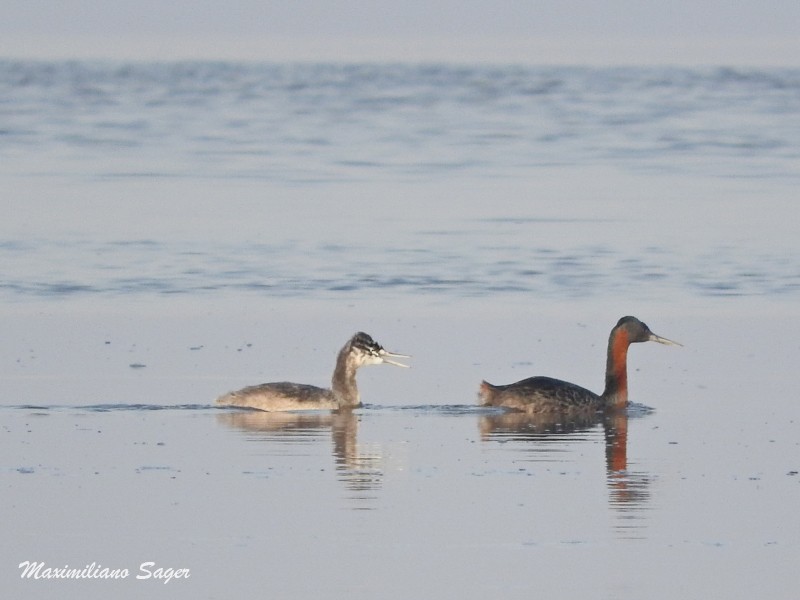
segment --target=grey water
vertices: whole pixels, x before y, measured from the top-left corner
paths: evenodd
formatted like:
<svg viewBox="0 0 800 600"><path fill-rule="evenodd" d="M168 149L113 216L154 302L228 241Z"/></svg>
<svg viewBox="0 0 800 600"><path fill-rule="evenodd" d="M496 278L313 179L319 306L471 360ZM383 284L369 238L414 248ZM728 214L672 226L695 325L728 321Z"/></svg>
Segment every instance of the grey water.
<svg viewBox="0 0 800 600"><path fill-rule="evenodd" d="M0 581L13 597L226 598L247 594L291 598L322 597L793 598L800 536L800 413L795 372L800 353L800 242L796 196L800 174L800 71L789 69L610 68L377 64L148 63L0 61L0 487L6 526L0 553ZM633 314L684 348L636 344L628 355L632 404L626 416L549 423L477 407L477 384L547 374L600 390L609 329L624 314ZM361 329L391 350L413 355L410 370L370 366L358 374L364 407L350 414L267 414L214 407L215 396L252 383L285 380L326 386L340 345ZM21 578L23 561L81 569L93 563L131 573L120 580ZM147 561L169 570L189 569L190 578L135 579Z"/></svg>
<svg viewBox="0 0 800 600"><path fill-rule="evenodd" d="M393 65L277 65L210 63L141 64L0 62L0 171L7 216L0 251L6 268L0 292L8 300L70 295L239 293L300 296L354 293L464 295L533 294L557 297L591 294L635 295L645 288L685 291L692 295L797 295L799 272L793 226L783 216L794 216L791 194L800 173L800 73L796 70L468 67Z"/></svg>

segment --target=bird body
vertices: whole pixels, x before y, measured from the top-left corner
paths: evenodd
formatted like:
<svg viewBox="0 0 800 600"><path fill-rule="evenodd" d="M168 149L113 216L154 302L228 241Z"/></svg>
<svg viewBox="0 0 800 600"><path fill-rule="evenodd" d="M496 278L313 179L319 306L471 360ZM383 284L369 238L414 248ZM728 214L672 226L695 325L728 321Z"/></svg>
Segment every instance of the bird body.
<svg viewBox="0 0 800 600"><path fill-rule="evenodd" d="M480 385L479 396L483 405L503 407L534 414L583 414L611 409L624 408L628 402L627 367L627 351L631 343L650 341L672 345L681 344L653 334L645 324L634 317L622 317L612 330L609 338L604 392L599 395L578 385L548 377L532 377L507 385L494 385L484 381Z"/></svg>
<svg viewBox="0 0 800 600"><path fill-rule="evenodd" d="M581 412L595 412L602 401L600 396L580 386L545 376L532 377L507 385L493 385L485 381L481 383L479 392L485 406L501 406L519 411L543 413L559 413L568 411Z"/></svg>
<svg viewBox="0 0 800 600"><path fill-rule="evenodd" d="M362 366L370 364L390 364L401 367L408 366L394 361L390 357L408 358L409 356L386 351L366 333L358 332L343 346L338 355L331 383L331 388L323 388L311 385L286 382L274 382L251 386L224 395L215 400L218 405L251 408L268 411L334 410L360 407L361 403L356 381L356 371Z"/></svg>
<svg viewBox="0 0 800 600"><path fill-rule="evenodd" d="M254 408L272 411L292 411L314 409L330 409L335 410L340 408L340 403L336 398L331 389L321 388L316 386L285 382L274 382L249 386L242 389L228 393L217 399L217 404Z"/></svg>

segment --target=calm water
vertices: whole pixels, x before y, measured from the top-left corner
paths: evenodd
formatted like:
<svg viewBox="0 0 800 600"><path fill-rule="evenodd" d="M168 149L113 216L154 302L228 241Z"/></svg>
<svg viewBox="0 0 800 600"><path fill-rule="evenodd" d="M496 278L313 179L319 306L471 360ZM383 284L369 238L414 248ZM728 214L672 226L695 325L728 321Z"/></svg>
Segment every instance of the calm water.
<svg viewBox="0 0 800 600"><path fill-rule="evenodd" d="M0 62L0 182L6 214L0 247L5 272L0 293L6 301L69 296L232 293L295 297L435 294L439 297L534 295L555 298L591 295L797 295L800 289L794 194L800 174L800 70L556 69L304 65L20 63Z"/></svg>
<svg viewBox="0 0 800 600"><path fill-rule="evenodd" d="M1 585L17 598L227 598L238 596L342 598L794 598L800 543L800 415L796 373L800 350L800 242L796 193L800 179L800 70L611 69L370 65L145 64L0 62L0 332L0 482L6 529L0 552ZM685 348L638 344L630 355L632 405L628 418L544 424L475 406L479 380L505 383L538 373L564 378L595 390L602 386L607 332L623 314L634 314ZM413 355L411 370L371 366L358 375L365 407L352 414L271 415L213 408L221 392L261 381L288 380L325 385L339 347L356 330L366 330L389 349ZM79 568L95 563L132 572L124 581L21 580L18 564L26 560ZM140 563L192 571L189 580L136 580Z"/></svg>

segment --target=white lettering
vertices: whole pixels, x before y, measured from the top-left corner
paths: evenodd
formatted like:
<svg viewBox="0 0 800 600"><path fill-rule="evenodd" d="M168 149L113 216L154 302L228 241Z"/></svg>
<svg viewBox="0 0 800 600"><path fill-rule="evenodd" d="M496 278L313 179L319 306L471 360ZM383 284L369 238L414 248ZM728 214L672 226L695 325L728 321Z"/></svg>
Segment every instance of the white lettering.
<svg viewBox="0 0 800 600"><path fill-rule="evenodd" d="M155 567L155 563L151 561L142 563L139 568L140 574L135 577L138 579L161 579L165 585L173 579L188 579L190 576L190 569L186 568L176 569L158 567L151 571L151 567Z"/></svg>
<svg viewBox="0 0 800 600"><path fill-rule="evenodd" d="M43 568L44 563L40 563L28 561L25 561L19 564L19 569L24 569L21 574L21 578L32 578L39 579L39 571Z"/></svg>
<svg viewBox="0 0 800 600"><path fill-rule="evenodd" d="M71 568L67 564L63 568L55 567L45 567L45 562L24 561L17 566L22 570L20 577L31 579L124 579L129 576L129 571L127 568L119 569L110 569L106 567L102 567L93 562L82 569L75 568Z"/></svg>
<svg viewBox="0 0 800 600"><path fill-rule="evenodd" d="M72 568L68 565L61 567L47 567L44 562L26 560L19 563L20 577L24 579L125 579L131 574L127 568L113 569L100 565L95 562L88 564L83 568ZM141 563L136 579L141 580L153 579L161 581L166 584L173 580L184 579L189 579L191 575L190 568L156 567L155 562L150 561Z"/></svg>

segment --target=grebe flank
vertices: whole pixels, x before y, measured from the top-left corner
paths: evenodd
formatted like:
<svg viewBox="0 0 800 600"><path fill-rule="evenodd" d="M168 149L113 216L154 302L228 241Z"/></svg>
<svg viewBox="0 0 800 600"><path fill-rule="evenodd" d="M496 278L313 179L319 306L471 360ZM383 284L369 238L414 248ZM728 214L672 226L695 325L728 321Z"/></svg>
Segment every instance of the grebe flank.
<svg viewBox="0 0 800 600"><path fill-rule="evenodd" d="M246 387L219 397L215 402L219 405L253 408L265 411L281 411L355 408L361 405L356 382L356 372L360 366L384 363L406 368L409 366L394 361L390 358L411 358L406 355L388 352L366 333L358 332L343 346L338 355L330 389L309 385L285 382L268 383Z"/></svg>
<svg viewBox="0 0 800 600"><path fill-rule="evenodd" d="M664 344L681 346L681 344L653 334L645 323L631 316L627 316L620 319L609 335L605 384L605 389L600 396L584 388L571 383L547 377L533 377L506 385L493 385L485 381L480 384L479 398L484 406L498 406L531 413L568 413L598 411L606 409L617 409L625 407L628 402L627 373L627 351L631 343L652 341Z"/></svg>

